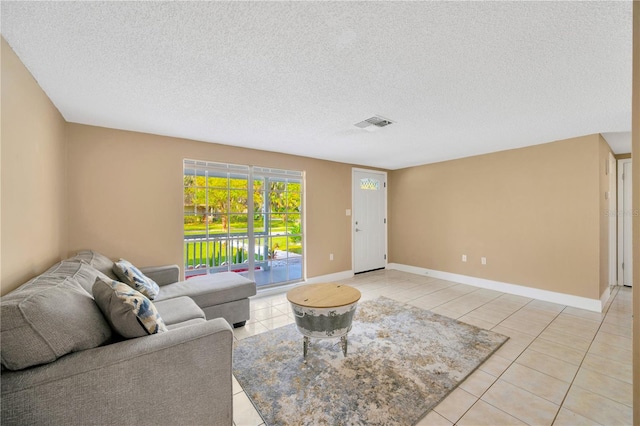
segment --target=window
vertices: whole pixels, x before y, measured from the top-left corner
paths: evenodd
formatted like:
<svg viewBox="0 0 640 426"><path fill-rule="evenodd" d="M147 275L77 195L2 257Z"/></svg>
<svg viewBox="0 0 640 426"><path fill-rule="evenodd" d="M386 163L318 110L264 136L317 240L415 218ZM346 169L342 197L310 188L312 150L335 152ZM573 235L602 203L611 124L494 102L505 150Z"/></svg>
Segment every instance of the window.
<svg viewBox="0 0 640 426"><path fill-rule="evenodd" d="M184 261L186 277L224 271L232 271L243 274L256 281L258 285L268 285L299 280L303 278L303 197L304 179L303 172L190 160L184 160Z"/></svg>
<svg viewBox="0 0 640 426"><path fill-rule="evenodd" d="M378 190L379 188L379 181L375 179L369 178L361 178L360 181L360 189L365 190Z"/></svg>

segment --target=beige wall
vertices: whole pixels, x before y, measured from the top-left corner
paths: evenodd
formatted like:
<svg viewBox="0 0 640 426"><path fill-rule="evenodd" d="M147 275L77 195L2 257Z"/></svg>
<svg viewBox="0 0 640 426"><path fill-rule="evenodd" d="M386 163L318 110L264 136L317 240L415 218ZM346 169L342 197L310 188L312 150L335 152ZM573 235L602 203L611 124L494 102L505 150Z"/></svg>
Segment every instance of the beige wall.
<svg viewBox="0 0 640 426"><path fill-rule="evenodd" d="M1 190L1 294L8 292L36 274L46 269L66 254L67 218L65 121L46 95L3 38L1 44Z"/></svg>
<svg viewBox="0 0 640 426"><path fill-rule="evenodd" d="M391 262L477 277L595 299L600 298L600 234L602 210L599 201L600 184L599 167L602 146L599 135L592 135L547 144L394 171L390 172L389 187L389 249ZM465 264L460 260L463 253L469 258ZM480 259L487 257L487 265L481 265Z"/></svg>
<svg viewBox="0 0 640 426"><path fill-rule="evenodd" d="M636 213L633 218L633 310L634 314L633 337L633 377L634 425L640 425L640 214L640 158L640 1L635 0L633 4L633 73L632 108L632 172L633 176L632 189L633 211Z"/></svg>
<svg viewBox="0 0 640 426"><path fill-rule="evenodd" d="M306 202L307 276L311 277L351 270L351 244L350 217L345 216L345 210L351 208L351 166L347 164L153 135L74 124L68 124L69 199L70 205L69 253L90 247L113 258L124 257L139 265L175 263L182 266L183 248L182 166L184 158L289 169L306 171ZM334 260L329 262L329 253L334 253Z"/></svg>

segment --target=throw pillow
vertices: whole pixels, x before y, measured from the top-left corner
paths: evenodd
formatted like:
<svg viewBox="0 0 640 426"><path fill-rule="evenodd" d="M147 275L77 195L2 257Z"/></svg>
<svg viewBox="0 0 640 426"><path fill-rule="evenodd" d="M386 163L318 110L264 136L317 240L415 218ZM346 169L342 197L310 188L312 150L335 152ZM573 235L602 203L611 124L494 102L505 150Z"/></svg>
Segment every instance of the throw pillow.
<svg viewBox="0 0 640 426"><path fill-rule="evenodd" d="M92 292L96 303L113 329L125 338L133 338L168 331L164 322L152 302L141 293L123 283L112 280L108 281L98 277L93 286Z"/></svg>
<svg viewBox="0 0 640 426"><path fill-rule="evenodd" d="M152 300L156 298L160 290L158 284L144 274L130 262L124 259L121 259L113 265L113 270L120 280L134 289L145 295L147 297Z"/></svg>

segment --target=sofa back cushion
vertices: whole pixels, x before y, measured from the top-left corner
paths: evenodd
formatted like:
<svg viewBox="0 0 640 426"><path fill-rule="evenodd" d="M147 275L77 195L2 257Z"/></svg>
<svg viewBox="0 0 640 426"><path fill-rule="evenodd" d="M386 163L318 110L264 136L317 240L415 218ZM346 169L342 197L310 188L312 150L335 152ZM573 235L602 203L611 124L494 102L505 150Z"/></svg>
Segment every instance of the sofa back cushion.
<svg viewBox="0 0 640 426"><path fill-rule="evenodd" d="M111 329L90 294L72 277L45 273L24 284L17 289L3 296L0 302L0 356L3 367L12 370L18 370L37 365L51 362L66 354L99 346L108 341L112 335Z"/></svg>
<svg viewBox="0 0 640 426"><path fill-rule="evenodd" d="M46 271L43 275L61 276L74 278L82 287L87 293L91 294L93 285L97 277L105 279L109 279L105 274L89 264L76 259L77 260L64 260L56 264Z"/></svg>
<svg viewBox="0 0 640 426"><path fill-rule="evenodd" d="M87 263L95 268L110 278L114 280L118 280L118 278L113 271L114 262L107 257L99 253L92 250L84 250L79 252L73 257L68 260L81 260Z"/></svg>

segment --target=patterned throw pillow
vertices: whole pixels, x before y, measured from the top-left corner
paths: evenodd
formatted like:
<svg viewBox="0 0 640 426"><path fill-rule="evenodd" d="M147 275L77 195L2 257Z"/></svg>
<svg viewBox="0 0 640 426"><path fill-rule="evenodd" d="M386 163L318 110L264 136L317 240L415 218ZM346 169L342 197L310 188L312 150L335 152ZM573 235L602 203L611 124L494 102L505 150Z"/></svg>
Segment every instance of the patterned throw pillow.
<svg viewBox="0 0 640 426"><path fill-rule="evenodd" d="M120 280L134 289L140 292L150 299L152 300L156 298L160 290L158 284L144 274L130 262L124 259L121 259L113 265L113 272L118 276Z"/></svg>
<svg viewBox="0 0 640 426"><path fill-rule="evenodd" d="M125 338L133 338L168 331L164 322L152 302L142 294L123 283L98 277L92 288L92 292L96 303L113 329Z"/></svg>

